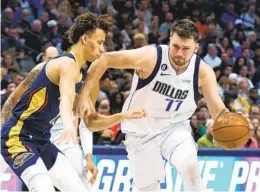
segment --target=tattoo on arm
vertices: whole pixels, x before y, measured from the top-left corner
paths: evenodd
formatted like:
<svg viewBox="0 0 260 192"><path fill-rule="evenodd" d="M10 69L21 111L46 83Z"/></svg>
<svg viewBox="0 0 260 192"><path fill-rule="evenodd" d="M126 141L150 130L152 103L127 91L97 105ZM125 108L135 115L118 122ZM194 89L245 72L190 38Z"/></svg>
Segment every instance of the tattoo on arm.
<svg viewBox="0 0 260 192"><path fill-rule="evenodd" d="M1 116L1 126L9 119L12 113L12 111L16 103L10 95L9 97L5 103L2 109Z"/></svg>
<svg viewBox="0 0 260 192"><path fill-rule="evenodd" d="M41 70L41 68L39 69L40 68L36 68L31 71L30 72L24 81L23 80L24 86L28 87L27 90L29 88L34 80L37 76L38 74Z"/></svg>
<svg viewBox="0 0 260 192"><path fill-rule="evenodd" d="M31 85L33 81L41 70L43 66L38 66L36 67L30 71L26 78L17 88L8 98L5 103L2 109L1 114L1 126L11 117L13 108L14 108L20 98L23 94Z"/></svg>

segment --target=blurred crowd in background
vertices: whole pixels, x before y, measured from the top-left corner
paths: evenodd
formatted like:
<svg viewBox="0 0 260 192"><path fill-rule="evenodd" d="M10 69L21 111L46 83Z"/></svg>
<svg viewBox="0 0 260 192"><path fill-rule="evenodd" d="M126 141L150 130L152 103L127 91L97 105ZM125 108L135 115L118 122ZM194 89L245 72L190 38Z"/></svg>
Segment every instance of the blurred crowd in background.
<svg viewBox="0 0 260 192"><path fill-rule="evenodd" d="M254 0L165 0L40 0L8 0L2 1L1 20L1 108L6 100L33 67L44 60L49 59L45 50L51 46L57 47L57 52L62 53L61 46L61 41L64 34L72 24L75 17L83 13L88 12L99 14L108 14L114 21L113 31L107 35L105 46L106 52L138 48L150 44L168 44L170 28L179 20L183 18L188 18L194 21L200 32L200 48L197 54L201 56L215 71L218 83L218 91L226 105L231 111L241 113L247 117L250 123L250 138L245 147L250 148L260 148L260 57L260 1ZM133 74L133 70L123 70L109 69L103 76L100 82L101 89L96 106L97 112L104 115L114 114L120 112L124 102L129 93ZM191 118L191 126L195 140L199 147L215 147L212 135L212 121L206 104L202 98L197 110ZM105 131L94 133L94 145L122 145L125 139L119 124Z"/></svg>

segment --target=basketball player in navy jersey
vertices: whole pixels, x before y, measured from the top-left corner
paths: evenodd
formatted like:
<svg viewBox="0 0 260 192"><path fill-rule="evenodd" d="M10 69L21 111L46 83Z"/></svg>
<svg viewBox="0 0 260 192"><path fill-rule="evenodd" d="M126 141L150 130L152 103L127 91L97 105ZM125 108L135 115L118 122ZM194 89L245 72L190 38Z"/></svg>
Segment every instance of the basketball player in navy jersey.
<svg viewBox="0 0 260 192"><path fill-rule="evenodd" d="M87 13L79 16L69 31L69 37L73 45L69 53L61 55L48 61L48 62L37 65L28 76L24 82L22 82L12 94L2 110L2 119L3 125L1 131L1 153L7 163L12 169L23 181L27 186L30 191L55 191L53 185L62 191L87 191L83 183L68 161L50 141L50 130L60 115L64 125L63 132L55 142L60 143L77 142L77 131L74 127L73 122L72 110L75 94L76 87L81 85L83 80L82 68L88 60L91 62L98 58L102 53L105 36L111 27L111 23L106 15L98 16L94 14ZM90 130L95 131L102 130L126 119L139 118L144 116L144 110L137 110L127 113L123 113L109 117L98 115L89 118L85 117L84 120Z"/></svg>
<svg viewBox="0 0 260 192"><path fill-rule="evenodd" d="M218 94L215 74L211 67L202 60L196 53L199 47L199 32L194 23L187 19L183 19L171 28L170 45L146 46L138 49L105 53L97 60L93 63L88 71L88 78L77 97L75 104L75 114L81 116L88 111L90 102L85 102L94 83L99 80L104 72L109 68L131 68L135 69L130 94L124 105L123 110L127 111L137 107L145 108L148 114L145 118L126 121L122 123L122 131L126 133L126 145L135 187L140 191L160 191L160 182L163 181L165 176L162 156L168 160L171 165L176 167L183 180L185 191L205 191L205 187L200 177L200 173L197 155L197 148L192 136L188 118L189 119L196 109L198 101L202 93L207 103L211 115L214 119L227 110L224 104Z"/></svg>
<svg viewBox="0 0 260 192"><path fill-rule="evenodd" d="M81 120L79 124L77 117L74 120L74 125L78 127L78 131L81 144L67 143L54 144L65 156L69 161L78 174L88 190L91 191L92 185L95 181L98 173L98 169L94 164L92 157L93 143L93 133L89 131L86 127L85 123ZM60 117L59 117L55 123L51 130L51 137L50 139L53 143L57 137L61 134L64 126ZM59 55L56 47L49 46L45 51L43 55L42 60L44 62L55 57ZM63 50L63 53L68 53L72 45L68 39L68 33L65 33L62 39L61 49ZM27 186L23 183L21 187L21 191L28 191ZM99 87L97 87L97 93L94 92L97 98L99 91ZM89 178L87 177L87 173L91 172L91 177ZM76 87L76 92L80 87L81 86Z"/></svg>

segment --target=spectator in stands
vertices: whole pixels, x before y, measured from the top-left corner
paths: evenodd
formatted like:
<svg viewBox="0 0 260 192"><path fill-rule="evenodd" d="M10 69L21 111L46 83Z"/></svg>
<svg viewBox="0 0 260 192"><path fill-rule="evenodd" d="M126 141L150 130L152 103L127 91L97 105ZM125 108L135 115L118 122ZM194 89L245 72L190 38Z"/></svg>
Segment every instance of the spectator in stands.
<svg viewBox="0 0 260 192"><path fill-rule="evenodd" d="M229 76L232 72L232 65L228 64L224 66L223 71L223 75L227 77L229 77Z"/></svg>
<svg viewBox="0 0 260 192"><path fill-rule="evenodd" d="M40 20L34 20L31 26L32 26L32 31L25 31L24 35L25 39L25 44L27 48L28 49L33 53L30 55L34 57L32 58L36 58L36 55L41 51L42 43L41 39L42 40L44 36L41 31L42 29L42 24Z"/></svg>
<svg viewBox="0 0 260 192"><path fill-rule="evenodd" d="M96 0L90 0L89 3L86 8L86 11L93 13L100 14L101 13L99 8L98 5L98 1Z"/></svg>
<svg viewBox="0 0 260 192"><path fill-rule="evenodd" d="M143 22L139 22L137 25L137 27L134 31L135 34L140 33L147 35L149 34L149 29L146 25L145 27L145 23Z"/></svg>
<svg viewBox="0 0 260 192"><path fill-rule="evenodd" d="M7 70L11 68L16 70L19 71L20 71L20 68L15 59L9 54L8 54L4 56L1 64L1 68L3 68L7 69Z"/></svg>
<svg viewBox="0 0 260 192"><path fill-rule="evenodd" d="M224 76L222 76L219 81L218 84L219 85L218 88L218 92L222 99L224 96L224 92L225 92L229 91L230 87L230 82L228 77Z"/></svg>
<svg viewBox="0 0 260 192"><path fill-rule="evenodd" d="M252 55L253 53L254 52L248 48L246 48L242 51L242 55L246 60L246 65L247 65L249 70L249 74L253 74L255 71L254 61L253 61L251 57L252 57L250 53L252 51Z"/></svg>
<svg viewBox="0 0 260 192"><path fill-rule="evenodd" d="M259 105L260 107L260 97L258 93L258 89L257 88L253 88L249 90L249 101L250 105Z"/></svg>
<svg viewBox="0 0 260 192"><path fill-rule="evenodd" d="M248 29L255 29L255 25L258 24L258 25L260 24L260 20L259 18L255 13L255 5L251 4L253 5L249 5L247 12L243 13L240 15L240 19L241 19L244 26Z"/></svg>
<svg viewBox="0 0 260 192"><path fill-rule="evenodd" d="M135 34L133 38L134 44L134 48L138 48L142 47L146 45L146 39L145 35L141 33L136 33L138 34Z"/></svg>
<svg viewBox="0 0 260 192"><path fill-rule="evenodd" d="M133 30L133 26L131 22L126 22L124 28L121 32L123 36L123 43L124 43L126 47L128 47L132 44Z"/></svg>
<svg viewBox="0 0 260 192"><path fill-rule="evenodd" d="M119 128L120 128L119 125L117 125L109 129L93 133L93 140L94 144L100 145L111 144L111 143L115 137L117 133ZM112 114L110 112L111 108L110 105L110 101L107 99L102 99L98 105L97 112L98 113L102 115L108 115Z"/></svg>
<svg viewBox="0 0 260 192"><path fill-rule="evenodd" d="M255 55L253 59L254 61L256 70L260 68L260 40L258 40L255 46L255 54L253 55Z"/></svg>
<svg viewBox="0 0 260 192"><path fill-rule="evenodd" d="M25 73L26 74L19 73L15 76L14 81L14 82L16 85L17 86L24 80L27 74Z"/></svg>
<svg viewBox="0 0 260 192"><path fill-rule="evenodd" d="M250 109L250 114L249 112L250 116L250 120L251 119L255 118L260 119L260 110L259 105L252 105Z"/></svg>
<svg viewBox="0 0 260 192"><path fill-rule="evenodd" d="M252 124L255 130L260 126L260 119L256 118L252 118L251 120L251 124Z"/></svg>
<svg viewBox="0 0 260 192"><path fill-rule="evenodd" d="M1 94L1 108L2 108L5 102L9 96L16 88L17 87L15 83L13 82L9 82L5 91L5 93Z"/></svg>
<svg viewBox="0 0 260 192"><path fill-rule="evenodd" d="M250 106L247 100L244 98L238 95L239 90L237 85L236 84L232 84L231 87L232 100L231 101L229 104L229 106L232 111L243 110L249 113L250 107Z"/></svg>
<svg viewBox="0 0 260 192"><path fill-rule="evenodd" d="M256 139L258 143L258 147L260 148L260 125L256 130Z"/></svg>
<svg viewBox="0 0 260 192"><path fill-rule="evenodd" d="M43 34L47 34L49 31L49 26L48 28L47 23L49 20L49 16L48 12L44 11L45 12L42 12L40 16L40 20L42 23L42 32Z"/></svg>
<svg viewBox="0 0 260 192"><path fill-rule="evenodd" d="M56 45L60 43L61 41L62 36L58 32L59 29L57 21L53 20L51 20L47 22L48 32L46 36L48 39L48 41L52 42L53 45ZM63 34L62 32L61 34Z"/></svg>
<svg viewBox="0 0 260 192"><path fill-rule="evenodd" d="M30 11L27 9L23 9L22 11L22 15L20 21L18 21L19 28L23 31L21 32L24 33L24 31L31 31L32 29L31 30L30 17Z"/></svg>
<svg viewBox="0 0 260 192"><path fill-rule="evenodd" d="M166 38L168 41L168 35L170 30L173 25L174 18L172 13L171 12L167 12L169 13L166 13L165 20L166 21L162 23L159 28L159 34L160 36L158 40L160 42L165 42Z"/></svg>
<svg viewBox="0 0 260 192"><path fill-rule="evenodd" d="M190 123L192 131L193 137L196 143L200 137L199 130L200 125L200 121L199 121L197 116L199 115L196 113L191 117Z"/></svg>
<svg viewBox="0 0 260 192"><path fill-rule="evenodd" d="M71 26L72 22L69 18L68 15L67 15L64 13L60 13L58 16L58 21L57 19L58 25L58 33L62 35L67 31L70 26Z"/></svg>
<svg viewBox="0 0 260 192"><path fill-rule="evenodd" d="M149 30L148 39L148 43L151 44L158 44L159 36L159 17L155 15L156 16L153 16L151 24Z"/></svg>
<svg viewBox="0 0 260 192"><path fill-rule="evenodd" d="M133 20L133 23L134 27L137 27L138 23L143 22L145 23L145 12L141 10L138 10L137 13L137 18Z"/></svg>
<svg viewBox="0 0 260 192"><path fill-rule="evenodd" d="M220 39L220 44L218 45L221 52L221 54L226 53L228 48L231 46L232 46L232 45L228 37L224 37Z"/></svg>
<svg viewBox="0 0 260 192"><path fill-rule="evenodd" d="M6 8L3 12L3 17L0 19L2 20L1 23L1 29L2 29L1 31L6 34L8 34L9 27L13 24L13 17L14 13L12 9L10 8Z"/></svg>
<svg viewBox="0 0 260 192"><path fill-rule="evenodd" d="M221 64L221 60L217 55L217 49L215 44L212 43L208 45L208 51L205 57L203 58L205 62L211 66L212 68L217 67L219 67Z"/></svg>
<svg viewBox="0 0 260 192"><path fill-rule="evenodd" d="M249 126L250 136L248 141L245 145L244 147L247 148L258 148L258 144L256 139L255 138L256 129L252 124L250 121Z"/></svg>
<svg viewBox="0 0 260 192"><path fill-rule="evenodd" d="M222 13L220 20L221 20L226 26L228 22L233 22L231 23L235 24L235 22L238 16L235 12L235 6L233 2L228 2L230 3L227 3L226 7L226 11Z"/></svg>
<svg viewBox="0 0 260 192"><path fill-rule="evenodd" d="M144 12L144 22L145 26L149 27L148 26L150 25L152 17L152 15L149 9L148 8L148 1L146 0L142 0L140 1L139 10L140 10Z"/></svg>
<svg viewBox="0 0 260 192"><path fill-rule="evenodd" d="M20 39L19 38L18 28L15 26L9 26L11 27L7 30L8 36L7 38L2 40L1 45L2 46L2 50L8 50L9 54L10 54L15 57L15 56L19 55L22 50L22 44Z"/></svg>
<svg viewBox="0 0 260 192"><path fill-rule="evenodd" d="M199 139L197 143L199 148L204 147L216 147L214 143L212 134L213 130L213 125L214 121L212 119L208 119L206 123L207 133Z"/></svg>
<svg viewBox="0 0 260 192"><path fill-rule="evenodd" d="M208 107L205 105L201 105L199 108L198 119L200 122L199 132L200 136L202 136L206 134L206 123L207 121L210 117L209 110L208 112Z"/></svg>
<svg viewBox="0 0 260 192"><path fill-rule="evenodd" d="M238 57L235 62L233 69L233 72L237 74L238 74L242 66L246 65L246 59L243 57Z"/></svg>
<svg viewBox="0 0 260 192"><path fill-rule="evenodd" d="M240 78L238 82L238 86L239 90L238 96L242 97L248 100L249 100L249 90L248 79L243 77L244 78Z"/></svg>
<svg viewBox="0 0 260 192"><path fill-rule="evenodd" d="M256 138L256 129L259 127L255 127L252 122L251 120L249 123L249 131L250 137Z"/></svg>
<svg viewBox="0 0 260 192"><path fill-rule="evenodd" d="M253 88L254 86L252 82L248 77L249 77L248 72L248 66L245 65L241 66L241 67L239 71L238 81L242 78L246 79L248 81L248 85L249 89Z"/></svg>
<svg viewBox="0 0 260 192"><path fill-rule="evenodd" d="M51 46L47 48L44 53L42 57L42 61L46 61L57 56L58 54L59 56L58 49L55 47Z"/></svg>
<svg viewBox="0 0 260 192"><path fill-rule="evenodd" d="M121 112L122 110L123 105L125 100L124 99L124 95L120 92L116 92L112 94L110 98L111 104L111 113L113 114Z"/></svg>

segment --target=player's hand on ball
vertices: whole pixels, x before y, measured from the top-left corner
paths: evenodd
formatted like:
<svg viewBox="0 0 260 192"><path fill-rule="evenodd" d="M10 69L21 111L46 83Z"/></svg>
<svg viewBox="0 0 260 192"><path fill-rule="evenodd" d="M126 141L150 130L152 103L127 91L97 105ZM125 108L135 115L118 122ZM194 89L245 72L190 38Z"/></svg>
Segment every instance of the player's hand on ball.
<svg viewBox="0 0 260 192"><path fill-rule="evenodd" d="M250 136L249 133L249 123L247 119L247 118L240 114L231 112L227 112L222 114L218 117L216 119L213 126L213 135L216 145L223 148L227 150L231 150L238 149L244 146L247 142Z"/></svg>
<svg viewBox="0 0 260 192"><path fill-rule="evenodd" d="M133 110L126 112L123 114L125 119L127 120L136 119L142 118L147 116L147 114L145 110L143 109L135 109L137 110Z"/></svg>

